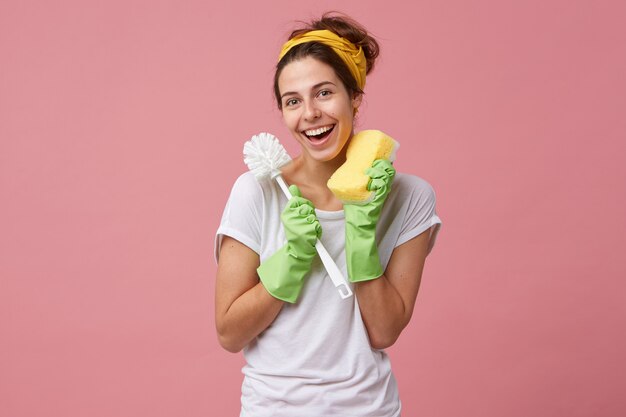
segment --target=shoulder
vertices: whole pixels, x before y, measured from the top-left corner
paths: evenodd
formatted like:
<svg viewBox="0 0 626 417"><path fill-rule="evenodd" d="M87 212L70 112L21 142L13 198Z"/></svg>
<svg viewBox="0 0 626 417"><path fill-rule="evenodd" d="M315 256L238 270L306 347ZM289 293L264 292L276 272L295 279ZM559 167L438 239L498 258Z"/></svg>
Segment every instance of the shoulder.
<svg viewBox="0 0 626 417"><path fill-rule="evenodd" d="M233 190L241 191L246 192L261 192L261 186L256 178L252 172L246 171L239 176L235 181L233 186Z"/></svg>
<svg viewBox="0 0 626 417"><path fill-rule="evenodd" d="M257 179L252 172L248 171L239 176L232 187L229 199L230 205L240 205L248 207L254 206L258 208L264 207L274 209L275 206L280 205L282 193L275 180L269 178ZM280 214L281 209L277 208Z"/></svg>
<svg viewBox="0 0 626 417"><path fill-rule="evenodd" d="M274 185L272 180L268 179L257 179L252 172L248 171L241 174L235 181L232 187L231 194L231 198L236 197L240 199L254 200L258 201L263 200L274 192Z"/></svg>
<svg viewBox="0 0 626 417"><path fill-rule="evenodd" d="M406 198L422 200L435 200L436 197L434 189L429 182L422 178L415 175L402 173L398 172L394 179L392 190L397 197L402 198Z"/></svg>
<svg viewBox="0 0 626 417"><path fill-rule="evenodd" d="M262 185L260 183L252 173L248 171L240 175L234 182L231 188L227 203L226 213L233 213L244 212L251 209L253 207L260 207L265 199Z"/></svg>

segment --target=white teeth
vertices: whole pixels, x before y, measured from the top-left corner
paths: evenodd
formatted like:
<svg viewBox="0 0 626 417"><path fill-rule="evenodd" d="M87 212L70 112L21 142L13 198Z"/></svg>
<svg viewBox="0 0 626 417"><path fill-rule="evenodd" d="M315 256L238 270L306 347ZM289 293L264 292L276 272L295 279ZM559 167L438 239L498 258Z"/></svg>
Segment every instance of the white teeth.
<svg viewBox="0 0 626 417"><path fill-rule="evenodd" d="M327 126L318 128L316 129L303 131L308 136L314 136L319 135L333 128L332 124L331 126Z"/></svg>

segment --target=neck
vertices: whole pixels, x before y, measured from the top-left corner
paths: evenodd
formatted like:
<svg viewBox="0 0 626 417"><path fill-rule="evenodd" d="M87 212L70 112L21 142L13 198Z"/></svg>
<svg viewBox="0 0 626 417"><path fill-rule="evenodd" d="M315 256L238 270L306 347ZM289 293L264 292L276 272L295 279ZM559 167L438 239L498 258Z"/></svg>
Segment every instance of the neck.
<svg viewBox="0 0 626 417"><path fill-rule="evenodd" d="M331 176L346 160L346 147L333 159L329 161L320 161L312 159L305 152L294 159L294 167L303 178L306 178L309 183L314 186L321 186L325 187L328 180Z"/></svg>

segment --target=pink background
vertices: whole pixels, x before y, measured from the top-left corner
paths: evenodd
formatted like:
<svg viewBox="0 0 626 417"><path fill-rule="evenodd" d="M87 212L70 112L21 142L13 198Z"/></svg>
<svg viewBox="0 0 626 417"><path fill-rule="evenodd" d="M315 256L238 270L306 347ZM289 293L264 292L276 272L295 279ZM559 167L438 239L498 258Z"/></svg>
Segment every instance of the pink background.
<svg viewBox="0 0 626 417"><path fill-rule="evenodd" d="M323 10L339 8L359 20L381 39L382 56L368 84L358 126L384 130L402 142L397 167L425 178L435 187L443 228L427 266L412 323L390 351L400 385L406 416L569 416L625 416L626 329L626 75L626 3L619 1L316 1L227 2L197 1L3 1L0 11L0 416L237 416L243 357L222 351L215 338L213 319L213 237L233 180L246 169L241 154L243 142L260 130L276 133L292 154L297 152L273 103L271 84L275 57L294 20L318 16Z"/></svg>

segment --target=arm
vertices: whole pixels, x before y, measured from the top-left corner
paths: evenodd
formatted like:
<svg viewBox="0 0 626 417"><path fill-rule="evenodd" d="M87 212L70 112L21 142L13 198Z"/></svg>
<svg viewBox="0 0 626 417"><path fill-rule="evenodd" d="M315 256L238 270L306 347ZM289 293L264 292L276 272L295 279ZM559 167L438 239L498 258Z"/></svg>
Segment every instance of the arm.
<svg viewBox="0 0 626 417"><path fill-rule="evenodd" d="M312 203L302 197L298 188L294 184L289 188L292 195L281 215L281 220L287 241L284 246L260 264L259 256L251 249L234 239L225 237L220 250L216 287L216 323L220 344L226 349L232 352L239 351L270 325L277 316L285 302L295 303L304 285L305 279L309 273L313 259L316 255L315 244L321 233L321 227L316 217Z"/></svg>
<svg viewBox="0 0 626 417"><path fill-rule="evenodd" d="M416 237L395 248L384 274L377 279L359 282L355 283L355 292L359 302L360 310L369 336L371 347L378 349L383 349L393 345L411 318L420 284L429 242L430 228Z"/></svg>
<svg viewBox="0 0 626 417"><path fill-rule="evenodd" d="M223 348L231 352L238 352L271 324L282 308L284 302L270 295L259 280L256 270L259 265L259 256L252 250L240 242L224 235L221 247L216 280L215 303L215 316L218 339Z"/></svg>
<svg viewBox="0 0 626 417"><path fill-rule="evenodd" d="M369 335L371 347L381 349L391 346L397 339L410 320L413 310L430 241L430 228L418 236L395 248L385 270L382 269L376 241L376 226L395 175L395 170L389 161L377 159L365 173L371 177L367 189L375 192L373 199L365 204L344 204L344 211L346 218L346 260L349 278L354 284L363 320Z"/></svg>

